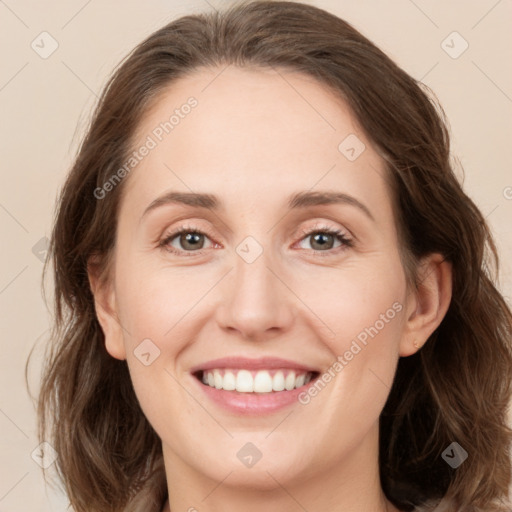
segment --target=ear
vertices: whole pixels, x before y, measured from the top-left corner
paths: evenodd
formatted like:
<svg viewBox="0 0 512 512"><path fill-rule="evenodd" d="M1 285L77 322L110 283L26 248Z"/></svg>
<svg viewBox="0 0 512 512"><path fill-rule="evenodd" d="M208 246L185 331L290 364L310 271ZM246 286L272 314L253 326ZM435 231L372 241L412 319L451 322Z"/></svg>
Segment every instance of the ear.
<svg viewBox="0 0 512 512"><path fill-rule="evenodd" d="M98 260L94 257L91 257L88 262L87 269L90 287L94 297L96 315L104 334L106 350L114 358L122 360L126 359L126 353L124 345L122 330L117 314L115 290L113 283L110 276L104 277L105 273L100 271Z"/></svg>
<svg viewBox="0 0 512 512"><path fill-rule="evenodd" d="M416 290L411 291L407 300L407 316L400 346L399 355L403 357L409 356L417 352L440 324L448 310L452 295L452 265L441 254L433 253L424 258L420 265L419 274L419 282Z"/></svg>

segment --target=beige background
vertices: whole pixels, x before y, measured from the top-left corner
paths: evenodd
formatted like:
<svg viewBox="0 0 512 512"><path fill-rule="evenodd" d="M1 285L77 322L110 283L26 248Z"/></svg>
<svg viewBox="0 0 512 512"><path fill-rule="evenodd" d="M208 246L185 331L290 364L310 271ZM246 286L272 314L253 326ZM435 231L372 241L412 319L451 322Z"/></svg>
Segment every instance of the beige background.
<svg viewBox="0 0 512 512"><path fill-rule="evenodd" d="M86 0L39 2L0 0L0 103L2 123L0 129L1 158L0 219L2 245L0 267L1 357L0 386L0 511L64 511L66 500L56 492L44 488L40 467L30 457L37 444L34 409L25 389L23 373L24 363L31 348L38 342L38 354L47 334L49 319L40 290L44 237L49 236L56 193L70 164L86 119L112 67L136 44L167 21L180 15L220 7L228 2L209 0L136 2L132 0L102 2ZM509 223L512 216L511 136L512 130L512 70L510 65L512 42L512 4L511 0L445 1L440 0L352 1L317 0L309 2L343 17L376 43L414 77L423 81L435 91L450 119L454 154L458 156L465 170L465 188L487 217L495 234L502 259L502 290L510 304L512 285L512 236ZM444 51L441 42L456 30L470 45L456 60ZM33 41L43 50L40 35L45 30L58 42L58 49L45 60L30 47ZM447 41L452 53L461 49L463 41L452 36ZM35 389L38 373L36 357L30 379ZM50 39L45 39L45 50L50 49Z"/></svg>

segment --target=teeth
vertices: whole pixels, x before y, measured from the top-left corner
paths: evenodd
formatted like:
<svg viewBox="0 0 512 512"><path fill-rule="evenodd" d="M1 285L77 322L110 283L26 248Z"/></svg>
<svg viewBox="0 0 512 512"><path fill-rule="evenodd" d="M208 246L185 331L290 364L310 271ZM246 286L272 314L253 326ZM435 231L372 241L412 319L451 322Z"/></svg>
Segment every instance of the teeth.
<svg viewBox="0 0 512 512"><path fill-rule="evenodd" d="M216 389L221 389L223 385L223 379L221 374L218 370L214 370L214 384Z"/></svg>
<svg viewBox="0 0 512 512"><path fill-rule="evenodd" d="M285 380L284 375L282 371L278 371L274 376L272 382L272 389L275 391L283 391L285 388Z"/></svg>
<svg viewBox="0 0 512 512"><path fill-rule="evenodd" d="M304 385L306 375L304 374L301 375L296 378L295 388L296 387L300 387L303 385Z"/></svg>
<svg viewBox="0 0 512 512"><path fill-rule="evenodd" d="M267 371L258 371L254 379L254 391L259 392L271 392L273 389L273 379Z"/></svg>
<svg viewBox="0 0 512 512"><path fill-rule="evenodd" d="M296 380L294 372L290 372L287 376L285 380L285 388L286 390L290 390L294 389Z"/></svg>
<svg viewBox="0 0 512 512"><path fill-rule="evenodd" d="M224 373L222 389L227 390L235 390L236 388L236 378L234 373L229 371L228 371Z"/></svg>
<svg viewBox="0 0 512 512"><path fill-rule="evenodd" d="M243 392L254 392L254 383L253 378L250 372L246 370L242 370L238 372L236 379L236 391Z"/></svg>
<svg viewBox="0 0 512 512"><path fill-rule="evenodd" d="M202 380L204 384L214 388L229 391L235 390L239 392L248 393L262 393L277 392L287 390L289 391L302 386L310 382L312 378L312 372L301 372L290 370L262 370L258 371L213 369L203 371Z"/></svg>

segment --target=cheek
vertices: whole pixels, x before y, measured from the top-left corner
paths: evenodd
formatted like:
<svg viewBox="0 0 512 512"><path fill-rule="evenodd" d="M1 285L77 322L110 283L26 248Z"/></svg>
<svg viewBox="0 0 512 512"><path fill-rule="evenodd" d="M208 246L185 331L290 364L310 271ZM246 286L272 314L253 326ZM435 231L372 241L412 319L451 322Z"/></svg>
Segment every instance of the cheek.
<svg viewBox="0 0 512 512"><path fill-rule="evenodd" d="M177 349L175 338L176 326L181 327L181 322L187 322L189 317L193 317L194 306L207 291L210 280L206 275L200 275L185 268L162 268L161 263L148 258L143 260L121 262L118 268L116 287L116 292L119 317L126 328L124 333L125 337L131 338L133 343L144 338L150 338L167 351L168 340L174 338L172 346Z"/></svg>
<svg viewBox="0 0 512 512"><path fill-rule="evenodd" d="M405 310L405 279L400 262L390 258L376 257L363 267L355 264L323 275L310 276L301 286L311 286L314 282L317 290L321 289L323 293L309 293L308 307L321 319L327 333L323 341L331 353L332 363L323 375L333 402L333 414L339 414L348 421L361 419L361 412L365 410L365 421L374 421L380 413L389 392L395 374ZM344 403L343 411L336 404ZM304 397L306 403L310 398Z"/></svg>
<svg viewBox="0 0 512 512"><path fill-rule="evenodd" d="M178 373L176 365L180 360L180 355L197 333L189 329L195 312L191 308L205 292L197 288L193 283L200 283L199 278L192 283L176 269L157 270L158 267L140 261L120 262L117 272L116 292L119 317L122 323L127 362L134 389L140 405L148 420L159 435L176 435L180 430L179 424L175 420L177 410L181 414L201 417L201 413L194 401L187 400L188 396L176 379Z"/></svg>
<svg viewBox="0 0 512 512"><path fill-rule="evenodd" d="M305 273L296 286L298 296L306 298L305 302L316 318L322 321L321 331L325 332L324 341L334 354L340 354L350 349L351 341L357 339L362 343L374 339L380 340L372 345L384 345L389 349L391 344L398 344L401 327L403 305L406 287L404 274L400 263L390 258L386 258L381 255L376 255L363 263L356 262L335 268L324 268Z"/></svg>

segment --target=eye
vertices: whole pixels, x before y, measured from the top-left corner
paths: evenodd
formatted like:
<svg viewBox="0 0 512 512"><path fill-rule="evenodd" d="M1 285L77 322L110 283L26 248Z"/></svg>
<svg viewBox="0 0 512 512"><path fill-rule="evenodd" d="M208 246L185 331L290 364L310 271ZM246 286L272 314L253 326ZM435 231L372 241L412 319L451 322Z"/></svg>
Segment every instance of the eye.
<svg viewBox="0 0 512 512"><path fill-rule="evenodd" d="M205 240L210 240L210 235L192 226L183 226L167 235L159 242L159 247L175 254L187 256L193 256L203 254L203 249L210 248L214 245L205 247ZM299 243L309 238L311 239L311 249L315 252L322 252L330 254L353 246L353 241L342 230L321 226L315 226L315 228L309 230L305 230L300 233L301 238ZM339 242L338 246L334 247L335 241Z"/></svg>
<svg viewBox="0 0 512 512"><path fill-rule="evenodd" d="M186 256L191 256L202 253L202 251L205 247L205 240L209 240L208 234L192 226L184 226L167 235L159 242L159 246L175 254L194 253Z"/></svg>
<svg viewBox="0 0 512 512"><path fill-rule="evenodd" d="M315 226L315 228L301 232L301 238L300 242L309 238L311 240L310 245L312 250L318 252L339 252L330 250L332 249L343 249L353 246L353 242L342 230L325 227L321 227ZM336 241L340 242L338 246L334 247Z"/></svg>

